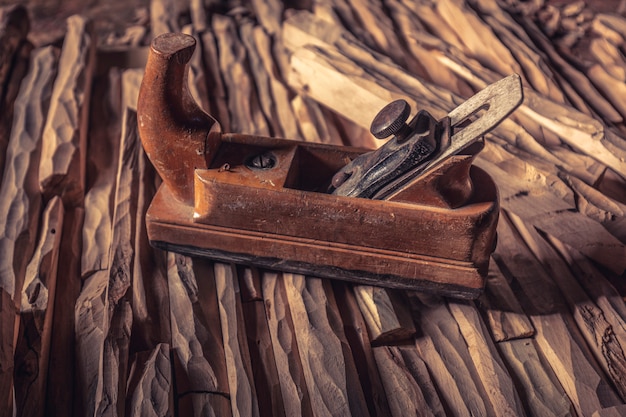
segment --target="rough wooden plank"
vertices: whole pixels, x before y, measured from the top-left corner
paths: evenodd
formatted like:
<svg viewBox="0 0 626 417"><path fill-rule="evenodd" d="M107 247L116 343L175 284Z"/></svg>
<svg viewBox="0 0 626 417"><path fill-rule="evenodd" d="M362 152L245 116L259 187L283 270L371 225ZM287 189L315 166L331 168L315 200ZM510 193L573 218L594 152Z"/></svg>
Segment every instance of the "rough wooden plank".
<svg viewBox="0 0 626 417"><path fill-rule="evenodd" d="M4 173L0 193L0 218L5 219L0 225L0 248L3 255L0 259L0 284L10 295L22 288L16 288L16 275L19 282L23 279L19 277L25 267L26 261L33 249L41 200L38 185L34 185L39 156L42 130L48 108L46 104L49 100L55 75L56 59L55 48L49 47L38 50L33 56L30 70L21 87L21 92L16 102L13 133L7 152L7 168ZM14 254L20 254L21 265L14 270Z"/></svg>
<svg viewBox="0 0 626 417"><path fill-rule="evenodd" d="M530 321L523 311L517 300L506 279L501 272L494 260L490 262L485 291L479 299L479 307L487 318L493 339L497 342L519 338L525 338L534 335L534 330Z"/></svg>
<svg viewBox="0 0 626 417"><path fill-rule="evenodd" d="M4 171L8 143L10 139L13 121L15 101L20 89L21 83L28 70L29 59L33 46L28 42L23 42L16 51L14 59L11 60L11 70L4 86L2 86L0 106L0 172Z"/></svg>
<svg viewBox="0 0 626 417"><path fill-rule="evenodd" d="M220 318L228 373L229 387L233 416L259 416L259 408L252 371L243 321L238 281L235 277L231 266L219 263L215 263L215 278L220 310Z"/></svg>
<svg viewBox="0 0 626 417"><path fill-rule="evenodd" d="M96 78L94 85L94 93L90 107L89 144L89 151L87 157L89 178L84 202L84 206L89 208L85 213L83 232L83 239L94 244L85 245L81 258L81 274L84 279L96 271L108 268L110 261L110 248L112 228L113 206L115 197L115 183L119 153L120 134L123 106L120 102L121 90L121 73L113 68L106 75Z"/></svg>
<svg viewBox="0 0 626 417"><path fill-rule="evenodd" d="M78 410L82 409L81 399L78 395L78 389L75 377L76 361L75 320L74 310L81 288L80 262L82 245L82 230L84 215L84 208L74 208L65 212L63 223L62 238L57 276L57 290L54 302L54 318L52 331L49 364L49 370L61 369L65 372L48 372L46 404L44 412L46 416L61 416L77 415Z"/></svg>
<svg viewBox="0 0 626 417"><path fill-rule="evenodd" d="M359 370L359 381L365 396L369 411L371 415L390 415L390 409L384 387L371 344L366 324L359 307L351 285L338 281L333 281L333 292L343 323L343 330L353 358Z"/></svg>
<svg viewBox="0 0 626 417"><path fill-rule="evenodd" d="M516 387L523 402L528 415L540 417L557 416L575 416L576 412L572 403L549 366L541 356L540 351L532 338L502 341L496 345L510 372L517 379Z"/></svg>
<svg viewBox="0 0 626 417"><path fill-rule="evenodd" d="M525 414L522 403L516 390L515 384L487 331L474 305L460 301L458 302L449 302L448 307L452 315L457 322L477 371L478 375L490 402L496 416L515 415L521 416Z"/></svg>
<svg viewBox="0 0 626 417"><path fill-rule="evenodd" d="M90 96L95 64L96 44L89 21L83 17L75 15L67 19L67 32L59 61L59 75L55 81L50 107L43 134L42 155L39 170L39 181L42 192L46 195L62 195L68 207L82 202L85 190L86 153L88 149L86 145Z"/></svg>
<svg viewBox="0 0 626 417"><path fill-rule="evenodd" d="M563 387L579 415L589 415L598 409L620 404L621 400L588 349L570 314L565 314L569 309L556 285L537 264L529 250L519 241L509 223L503 219L498 224L498 245L494 256L505 275L513 279L513 286L524 310L528 315L536 331L535 338L540 353L550 365L559 382Z"/></svg>
<svg viewBox="0 0 626 417"><path fill-rule="evenodd" d="M268 272L262 275L262 288L266 311L268 326L270 333L285 411L285 415L294 415L311 416L315 415L312 408L311 401L296 339L296 335L289 305L283 276L273 272Z"/></svg>
<svg viewBox="0 0 626 417"><path fill-rule="evenodd" d="M173 415L174 411L171 407L170 395L174 383L170 358L170 350L168 344L162 343L156 346L146 361L142 364L141 369L134 369L131 373L131 379L135 388L131 390L133 396L128 399L128 405L125 414L131 417L156 417Z"/></svg>
<svg viewBox="0 0 626 417"><path fill-rule="evenodd" d="M20 93L16 100L13 132L7 149L7 164L2 179L0 191L0 249L0 286L7 297L12 297L21 290L27 263L34 249L41 204L37 175L39 160L42 129L45 119L55 73L57 55L53 47L39 49L33 54L29 72L20 87ZM4 404L10 403L13 368L13 353L14 345L13 330L12 335L1 339L0 348L6 354L10 353L2 362L0 372L0 400ZM13 329L16 317L15 312L3 304L2 316L3 326L8 326ZM8 414L12 408L8 404L5 409Z"/></svg>
<svg viewBox="0 0 626 417"><path fill-rule="evenodd" d="M21 294L19 330L15 352L15 374L14 379L15 401L15 410L18 415L42 416L45 410L46 388L49 361L51 333L53 328L54 306L57 284L57 269L63 226L64 207L59 197L54 197L47 205L43 214L38 245L27 267L23 290Z"/></svg>
<svg viewBox="0 0 626 417"><path fill-rule="evenodd" d="M11 295L4 289L0 287L0 335L2 342L0 346L0 416L5 417L12 416L14 403L13 398L14 348L15 325L17 318L17 311Z"/></svg>
<svg viewBox="0 0 626 417"><path fill-rule="evenodd" d="M409 340L415 335L415 329L410 312L407 307L408 303L399 291L388 290L380 287L366 286L359 285L354 287L356 298L368 328L371 344L374 346L397 343Z"/></svg>
<svg viewBox="0 0 626 417"><path fill-rule="evenodd" d="M267 323L265 305L262 295L259 271L248 268L244 269L238 269L239 284L242 301L242 309L251 363L254 367L254 377L260 415L284 416L285 412L280 385L269 328Z"/></svg>
<svg viewBox="0 0 626 417"><path fill-rule="evenodd" d="M322 280L315 278L306 278L302 275L284 274L286 292L294 325L294 330L297 335L298 350L311 401L311 405L317 415L337 415L354 413L358 415L368 415L368 410L366 404L358 398L350 398L351 392L347 385L348 375L340 341L333 331L329 320L328 307L328 301L324 292ZM360 397L364 396L361 391Z"/></svg>

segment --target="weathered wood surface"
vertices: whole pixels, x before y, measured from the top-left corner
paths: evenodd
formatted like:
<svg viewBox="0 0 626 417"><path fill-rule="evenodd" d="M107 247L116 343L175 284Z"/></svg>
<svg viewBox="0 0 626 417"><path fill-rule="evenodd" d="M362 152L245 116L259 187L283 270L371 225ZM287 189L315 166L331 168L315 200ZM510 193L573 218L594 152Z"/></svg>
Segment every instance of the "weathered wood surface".
<svg viewBox="0 0 626 417"><path fill-rule="evenodd" d="M118 34L99 35L82 28L87 19L71 17L64 42L33 48L25 40L24 16L18 12L19 37L0 42L1 51L30 63L10 76L6 60L0 60L0 77L23 77L23 82L1 82L13 104L7 136L0 199L0 415L177 415L359 415L602 416L623 415L626 402L626 286L623 281L626 264L626 150L623 55L626 42L626 18L615 2L537 2L361 0L300 2L254 1L248 6L214 5L195 0L187 7L178 2L153 0L148 11ZM148 246L143 215L160 181L141 149L132 123L141 71L111 67L109 51L101 50L102 64L93 79L96 46L112 43L124 53L136 53L156 34L184 27L199 40L189 77L191 93L220 121L223 131L274 135L310 141L376 147L367 129L372 117L387 101L402 97L440 117L487 84L516 71L523 77L526 99L521 109L489 135L477 162L499 185L502 208L498 243L483 296L472 303L419 294L394 293L345 283L222 264L162 252ZM46 293L37 279L48 286L45 312L36 319L22 306L42 305ZM56 206L57 233L50 234L46 207Z"/></svg>

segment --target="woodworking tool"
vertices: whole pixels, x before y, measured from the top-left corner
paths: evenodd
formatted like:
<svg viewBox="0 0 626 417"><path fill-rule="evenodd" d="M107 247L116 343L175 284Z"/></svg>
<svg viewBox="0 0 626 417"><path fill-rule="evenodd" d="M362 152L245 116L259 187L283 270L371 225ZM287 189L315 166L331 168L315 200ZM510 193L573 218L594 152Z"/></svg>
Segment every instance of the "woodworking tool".
<svg viewBox="0 0 626 417"><path fill-rule="evenodd" d="M482 146L481 136L510 114L523 99L519 76L513 75L488 87L438 121L422 109L407 123L411 108L402 101L391 103L373 120L372 131L378 137L394 136L376 151L242 134L223 133L218 121L200 109L187 89L187 65L195 47L195 38L181 34L165 34L153 39L139 96L137 111L139 134L147 154L163 181L145 217L150 243L162 249L270 269L381 286L434 292L449 296L475 299L484 287L490 255L494 249L499 208L497 188L489 176L471 163Z"/></svg>

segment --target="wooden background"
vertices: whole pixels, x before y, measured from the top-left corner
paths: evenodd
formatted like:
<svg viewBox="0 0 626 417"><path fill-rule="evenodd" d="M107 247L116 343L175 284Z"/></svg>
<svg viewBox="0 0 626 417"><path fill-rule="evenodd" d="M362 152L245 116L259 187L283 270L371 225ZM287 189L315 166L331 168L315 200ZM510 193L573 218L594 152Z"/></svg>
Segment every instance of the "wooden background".
<svg viewBox="0 0 626 417"><path fill-rule="evenodd" d="M624 2L452 0L350 0L217 2L213 1L91 2L31 1L27 9L5 6L0 25L0 290L0 415L217 415L294 415L617 416L626 414L626 317L624 275L626 267L626 23ZM148 45L155 34L181 30L194 35L199 45L191 64L190 89L204 108L219 120L224 131L371 147L376 145L365 128L381 105L400 96L439 117L488 84L514 72L523 76L526 97L523 107L491 134L476 163L498 182L502 208L497 242L484 295L474 302L449 300L433 295L394 291L193 259L152 249L147 243L143 215L159 182L141 147L136 130L136 99Z"/></svg>

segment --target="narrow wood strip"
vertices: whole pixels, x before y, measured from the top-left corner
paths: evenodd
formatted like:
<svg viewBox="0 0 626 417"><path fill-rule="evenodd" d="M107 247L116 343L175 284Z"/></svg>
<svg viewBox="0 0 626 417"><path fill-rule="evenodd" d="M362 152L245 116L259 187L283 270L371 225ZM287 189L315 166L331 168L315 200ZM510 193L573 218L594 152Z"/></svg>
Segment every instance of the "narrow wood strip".
<svg viewBox="0 0 626 417"><path fill-rule="evenodd" d="M333 292L343 323L343 330L353 358L359 370L359 382L362 388L371 415L390 415L390 409L385 390L370 341L366 323L360 310L351 285L340 281L333 281Z"/></svg>
<svg viewBox="0 0 626 417"><path fill-rule="evenodd" d="M313 411L309 392L302 365L298 346L296 342L296 335L286 292L283 275L272 272L265 272L262 277L262 287L268 326L270 333L285 411L288 416L294 415L311 416L315 415Z"/></svg>
<svg viewBox="0 0 626 417"><path fill-rule="evenodd" d="M74 15L67 19L67 32L59 61L59 76L55 81L50 104L50 108L44 129L42 147L42 155L39 171L39 180L42 191L45 195L61 195L68 207L83 202L85 189L86 153L87 128L90 97L95 64L96 44L90 22L84 17Z"/></svg>
<svg viewBox="0 0 626 417"><path fill-rule="evenodd" d="M411 339L415 335L415 330L410 313L407 307L408 303L400 291L394 291L379 287L357 285L353 288L359 306L369 330L370 340L373 346L397 343Z"/></svg>
<svg viewBox="0 0 626 417"><path fill-rule="evenodd" d="M514 381L508 371L474 305L460 301L458 302L449 302L448 307L452 315L458 324L460 332L465 340L470 355L476 368L478 376L485 390L488 394L488 400L496 416L516 415L521 416L525 414L521 401L516 389Z"/></svg>
<svg viewBox="0 0 626 417"><path fill-rule="evenodd" d="M479 299L478 306L486 317L493 338L495 342L499 342L521 338L526 338L534 335L534 330L530 321L524 312L505 278L496 263L492 260L490 263L485 290Z"/></svg>
<svg viewBox="0 0 626 417"><path fill-rule="evenodd" d="M254 367L254 379L260 415L285 416L285 412L279 378L274 355L271 338L266 318L265 304L261 295L260 288L260 277L258 271L253 274L251 269L245 268L244 270L240 269L238 274L242 298L243 321L244 321L251 362ZM244 288L247 288L247 295L244 297ZM244 286L245 280L248 280L248 285Z"/></svg>
<svg viewBox="0 0 626 417"><path fill-rule="evenodd" d="M111 69L106 76L99 76L94 83L94 94L92 98L89 131L89 150L87 158L89 162L91 182L85 195L84 206L89 208L85 213L85 223L83 229L83 239L93 244L85 245L81 258L81 274L84 279L95 271L109 268L110 244L111 244L113 208L115 197L116 174L118 167L120 135L123 106L119 101L122 89L121 73L117 70Z"/></svg>
<svg viewBox="0 0 626 417"><path fill-rule="evenodd" d="M228 372L229 388L233 416L259 416L259 405L254 382L252 375L252 370L243 321L238 281L234 275L231 266L219 263L214 266L217 292L220 310L220 319L222 326L222 333Z"/></svg>
<svg viewBox="0 0 626 417"><path fill-rule="evenodd" d="M306 278L302 275L284 274L286 293L290 308L297 337L298 349L304 375L311 400L311 404L317 415L344 415L352 413L359 415L368 415L367 406L356 398L351 399L347 384L346 364L342 351L341 342L333 332L327 311L328 307L328 301L324 292L322 280L315 278Z"/></svg>
<svg viewBox="0 0 626 417"><path fill-rule="evenodd" d="M574 407L554 373L549 364L546 363L536 342L532 339L517 339L500 342L496 345L509 370L516 380L516 387L528 415L539 417L545 417L558 415L563 416L572 416L577 415Z"/></svg>
<svg viewBox="0 0 626 417"><path fill-rule="evenodd" d="M50 99L56 70L57 54L53 46L37 50L33 55L29 72L22 84L19 96L16 100L13 132L7 151L7 168L3 174L0 192L0 243L0 252L4 254L0 259L0 286L11 295L20 290L26 264L34 248L38 218L40 213L41 201L37 176L37 168L39 164L41 136L48 108L46 104Z"/></svg>
<svg viewBox="0 0 626 417"><path fill-rule="evenodd" d="M54 306L57 284L57 268L63 228L64 209L60 198L54 197L47 205L43 212L38 245L33 256L28 265L21 298L19 331L15 351L15 374L14 379L15 401L15 411L20 415L43 416L45 406L51 334L53 326Z"/></svg>
<svg viewBox="0 0 626 417"><path fill-rule="evenodd" d="M84 208L74 208L65 212L57 276L57 291L54 300L54 318L51 336L48 379L46 393L46 404L44 412L46 416L55 416L64 417L78 414L82 407L82 400L78 394L76 375L75 305L81 290L80 258L83 244L82 237L82 229L84 217ZM57 369L63 369L63 372L56 372Z"/></svg>
<svg viewBox="0 0 626 417"><path fill-rule="evenodd" d="M556 284L547 275L530 252L516 236L508 221L502 219L498 226L498 245L494 256L505 275L513 279L513 286L524 310L529 316L536 331L535 338L540 354L551 367L578 414L587 415L600 408L621 404L619 396L609 382L578 331L571 315L566 313L570 310Z"/></svg>
<svg viewBox="0 0 626 417"><path fill-rule="evenodd" d="M13 415L14 402L13 397L14 349L15 324L18 319L17 311L11 295L4 289L0 287L0 341L0 364L1 368L0 377L0 416L5 417L9 417Z"/></svg>
<svg viewBox="0 0 626 417"><path fill-rule="evenodd" d="M170 398L174 382L172 372L172 367L170 361L170 350L168 344L162 343L157 345L145 362L142 364L141 369L135 369L131 374L130 380L133 380L133 374L137 374L137 381L133 384L136 388L129 390L133 393L129 399L125 414L131 417L163 416L173 414L172 404Z"/></svg>
<svg viewBox="0 0 626 417"><path fill-rule="evenodd" d="M173 354L176 385L175 392L180 411L190 415L202 415L206 412L210 415L232 415L229 397L228 377L217 310L216 290L197 284L196 274L201 282L213 283L212 265L199 265L190 258L178 254L168 253L168 287ZM207 305L208 309L215 313L208 317L201 305ZM217 329L219 335L214 334Z"/></svg>

